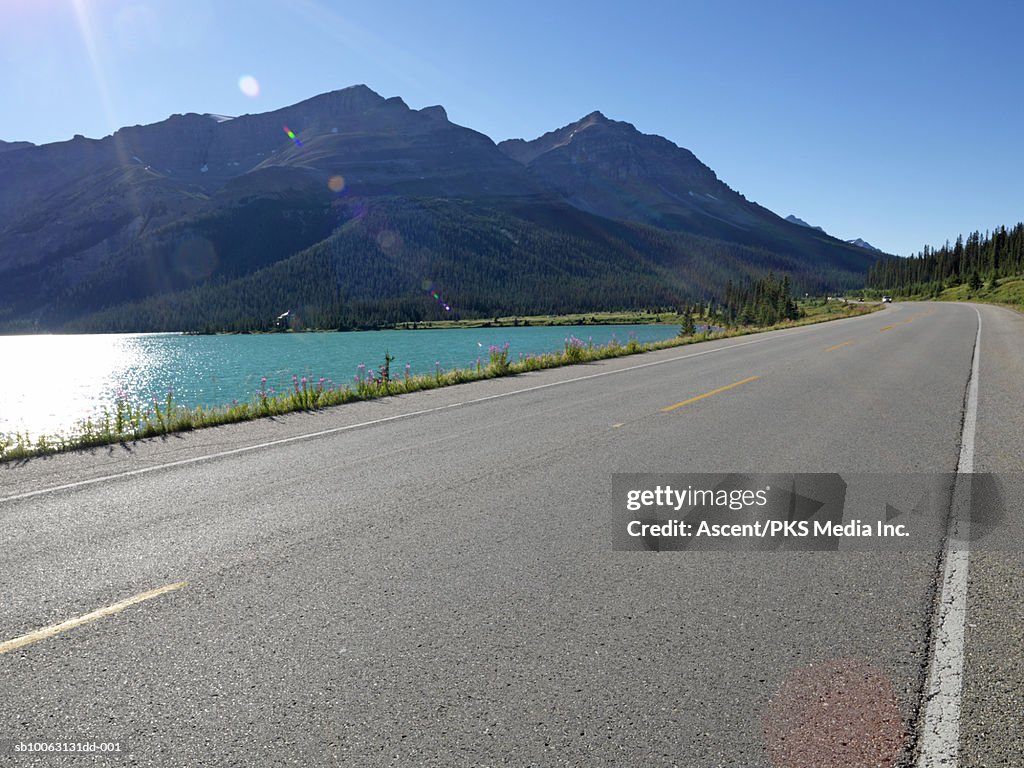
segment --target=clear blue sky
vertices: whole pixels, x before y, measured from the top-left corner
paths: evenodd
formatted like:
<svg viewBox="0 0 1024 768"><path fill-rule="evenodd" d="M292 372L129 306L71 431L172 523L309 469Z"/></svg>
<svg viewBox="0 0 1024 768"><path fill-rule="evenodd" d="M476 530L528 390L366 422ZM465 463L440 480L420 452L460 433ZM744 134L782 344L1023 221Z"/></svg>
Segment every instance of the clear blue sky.
<svg viewBox="0 0 1024 768"><path fill-rule="evenodd" d="M1024 5L1014 1L847 2L598 0L497 3L468 0L316 0L217 2L207 0L3 0L0 25L0 138L41 143L68 139L77 133L100 138L121 126L155 122L173 113L212 112L233 115L273 110L326 91L362 82L384 96L401 96L413 109L442 103L452 120L494 138L533 138L596 110L689 148L730 186L783 216L792 213L844 239L859 236L893 253L908 254L968 231L1024 221L1024 57L1021 52ZM243 94L238 78L249 75L259 83L258 96Z"/></svg>

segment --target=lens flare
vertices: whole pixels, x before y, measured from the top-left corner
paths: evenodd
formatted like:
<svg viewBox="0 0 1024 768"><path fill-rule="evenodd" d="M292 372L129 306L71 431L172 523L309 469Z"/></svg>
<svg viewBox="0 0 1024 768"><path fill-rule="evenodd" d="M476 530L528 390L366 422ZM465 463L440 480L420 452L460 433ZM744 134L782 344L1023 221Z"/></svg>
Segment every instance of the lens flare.
<svg viewBox="0 0 1024 768"><path fill-rule="evenodd" d="M238 79L238 86L242 93L250 98L254 98L258 96L260 92L260 85L256 78L250 75L244 75Z"/></svg>
<svg viewBox="0 0 1024 768"><path fill-rule="evenodd" d="M443 308L445 312L451 312L452 310L451 306L443 299L439 292L435 290L431 290L430 293L437 303Z"/></svg>
<svg viewBox="0 0 1024 768"><path fill-rule="evenodd" d="M399 255L403 248L403 240L398 232L390 230L382 230L377 235L376 240L379 248L385 253L392 256Z"/></svg>
<svg viewBox="0 0 1024 768"><path fill-rule="evenodd" d="M302 143L297 137L295 133L286 125L282 127L285 133L296 145L301 147Z"/></svg>
<svg viewBox="0 0 1024 768"><path fill-rule="evenodd" d="M345 180L343 176L339 175L334 175L329 178L327 185L331 192L340 193L345 189Z"/></svg>
<svg viewBox="0 0 1024 768"><path fill-rule="evenodd" d="M215 247L211 241L198 236L189 238L180 243L175 252L175 256L171 265L177 272L192 280L208 278L216 269L219 262Z"/></svg>

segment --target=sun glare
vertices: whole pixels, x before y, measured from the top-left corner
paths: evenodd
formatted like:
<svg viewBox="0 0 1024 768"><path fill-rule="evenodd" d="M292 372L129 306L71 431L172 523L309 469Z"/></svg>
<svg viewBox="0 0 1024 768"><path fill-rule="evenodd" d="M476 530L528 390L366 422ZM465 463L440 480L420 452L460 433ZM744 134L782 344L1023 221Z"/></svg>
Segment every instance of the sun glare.
<svg viewBox="0 0 1024 768"><path fill-rule="evenodd" d="M82 417L98 417L98 404L110 404L117 389L122 386L132 391L148 393L152 383L147 377L154 357L136 337L121 335L38 335L6 338L4 347L5 361L0 378L0 433L10 433L30 429L35 435L65 430Z"/></svg>
<svg viewBox="0 0 1024 768"><path fill-rule="evenodd" d="M103 73L92 24L87 5L84 0L72 0L80 35L88 57L93 76L103 107L105 117L112 131L120 127L116 123L106 79Z"/></svg>

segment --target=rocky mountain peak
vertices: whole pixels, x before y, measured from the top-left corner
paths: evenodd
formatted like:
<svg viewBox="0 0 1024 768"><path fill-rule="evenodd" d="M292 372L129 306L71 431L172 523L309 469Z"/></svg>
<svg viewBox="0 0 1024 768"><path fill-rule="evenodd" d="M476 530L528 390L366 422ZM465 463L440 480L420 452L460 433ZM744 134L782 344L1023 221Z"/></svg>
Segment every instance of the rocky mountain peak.
<svg viewBox="0 0 1024 768"><path fill-rule="evenodd" d="M284 111L300 111L305 110L328 114L356 114L372 110L384 104L389 101L365 85L360 84L324 93L280 110L266 114L278 114Z"/></svg>
<svg viewBox="0 0 1024 768"><path fill-rule="evenodd" d="M578 131L593 125L610 125L613 121L609 120L601 111L593 111L575 123L570 126Z"/></svg>
<svg viewBox="0 0 1024 768"><path fill-rule="evenodd" d="M861 238L857 238L850 240L846 240L850 244L874 252L882 253L881 249L874 246Z"/></svg>
<svg viewBox="0 0 1024 768"><path fill-rule="evenodd" d="M785 217L785 221L803 227L815 230L824 234L828 234L822 227L812 225L802 219L791 214ZM881 253L882 251L861 238L856 238L843 241L849 244L866 250Z"/></svg>
<svg viewBox="0 0 1024 768"><path fill-rule="evenodd" d="M629 123L611 120L599 111L593 111L577 121L545 134L534 140L512 139L501 142L498 146L505 154L527 166L541 155L556 149L581 142L585 136L601 134L616 134L627 141L643 136Z"/></svg>
<svg viewBox="0 0 1024 768"><path fill-rule="evenodd" d="M448 121L448 116L443 106L439 105L435 105L420 109L418 113L436 120L444 121Z"/></svg>
<svg viewBox="0 0 1024 768"><path fill-rule="evenodd" d="M823 228L819 226L814 226L792 214L785 217L786 221L796 225L824 232Z"/></svg>
<svg viewBox="0 0 1024 768"><path fill-rule="evenodd" d="M693 214L708 215L719 221L732 218L740 226L746 226L749 216L743 208L746 204L689 151L660 136L641 133L630 123L612 120L599 111L594 111L580 119L531 141L518 139L502 142L498 146L506 155L525 165L546 184L554 187L572 204L586 211L611 218L630 218L663 225L672 216L692 218Z"/></svg>

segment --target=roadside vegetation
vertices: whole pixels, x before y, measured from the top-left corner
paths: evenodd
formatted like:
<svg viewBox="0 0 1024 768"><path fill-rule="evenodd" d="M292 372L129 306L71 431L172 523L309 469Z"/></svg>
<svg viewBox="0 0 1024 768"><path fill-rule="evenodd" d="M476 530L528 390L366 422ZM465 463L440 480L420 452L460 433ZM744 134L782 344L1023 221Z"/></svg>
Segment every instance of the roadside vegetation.
<svg viewBox="0 0 1024 768"><path fill-rule="evenodd" d="M906 259L887 257L879 260L869 271L864 297L875 299L884 294L899 298L986 302L1005 305L1019 309L1024 308L1024 222L1009 229L1003 226L982 235L978 230L965 237L959 236L952 245L948 241L940 248L925 247L919 254Z"/></svg>
<svg viewBox="0 0 1024 768"><path fill-rule="evenodd" d="M875 305L858 305L822 299L794 305L798 319L785 319L768 325L738 324L717 329L709 326L716 317L669 313L660 316L680 324L680 334L670 339L644 344L632 338L599 346L571 335L565 338L563 348L546 354L515 356L508 344L490 347L486 359L482 356L473 367L445 371L439 364L432 373L411 375L408 367L398 372L392 369L393 357L385 351L381 365L376 368L360 365L351 382L340 384L326 378L293 377L291 386L280 392L268 387L265 377L250 400L216 407L186 407L175 402L173 389L144 408L131 403L126 393L118 393L113 408L104 410L98 417L81 421L68 433L34 436L26 433L0 434L0 461L14 460L78 449L138 441L173 433L301 411L314 411L342 404L569 365L682 346L700 342L810 324L869 313L879 307Z"/></svg>
<svg viewBox="0 0 1024 768"><path fill-rule="evenodd" d="M991 278L987 281L979 281L957 284L941 288L937 293L932 291L925 294L919 293L900 297L911 300L968 301L994 304L1024 311L1024 274L1000 278Z"/></svg>
<svg viewBox="0 0 1024 768"><path fill-rule="evenodd" d="M964 284L944 289L937 298L941 300L958 301L975 301L992 303L1009 306L1019 309L1024 309L1024 275L1017 275L1001 278L993 278L979 285Z"/></svg>

